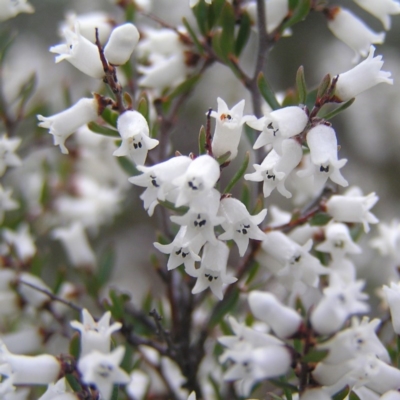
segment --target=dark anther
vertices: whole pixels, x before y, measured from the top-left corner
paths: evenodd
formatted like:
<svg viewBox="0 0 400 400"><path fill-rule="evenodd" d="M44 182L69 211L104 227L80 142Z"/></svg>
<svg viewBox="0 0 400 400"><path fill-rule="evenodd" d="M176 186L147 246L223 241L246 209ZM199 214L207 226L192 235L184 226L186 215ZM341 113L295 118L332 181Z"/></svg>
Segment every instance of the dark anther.
<svg viewBox="0 0 400 400"><path fill-rule="evenodd" d="M320 172L329 172L329 165L326 167L325 167L321 165L320 168Z"/></svg>

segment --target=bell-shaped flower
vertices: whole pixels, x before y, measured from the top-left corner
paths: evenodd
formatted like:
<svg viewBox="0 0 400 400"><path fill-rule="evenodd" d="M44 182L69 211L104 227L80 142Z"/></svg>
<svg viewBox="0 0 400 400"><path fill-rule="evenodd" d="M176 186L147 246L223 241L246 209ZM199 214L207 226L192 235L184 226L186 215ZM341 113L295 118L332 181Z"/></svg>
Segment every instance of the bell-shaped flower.
<svg viewBox="0 0 400 400"><path fill-rule="evenodd" d="M41 115L37 115L38 120L41 121L38 125L40 127L49 129L49 133L53 136L54 145L59 145L62 153L64 154L68 154L68 150L65 145L66 139L80 127L96 119L99 112L99 107L98 100L96 98L82 98L75 104L69 108L59 113L49 117L45 117Z"/></svg>
<svg viewBox="0 0 400 400"><path fill-rule="evenodd" d="M167 200L175 203L178 194L178 190L172 181L185 173L189 165L192 161L189 157L183 156L179 156L149 167L137 165L137 169L144 173L128 179L130 183L147 188L140 197L143 201L144 208L147 210L149 215L152 216L155 208L158 204L158 200L164 201Z"/></svg>
<svg viewBox="0 0 400 400"><path fill-rule="evenodd" d="M382 44L385 39L385 32L377 33L373 31L360 19L348 10L341 7L332 7L327 14L328 18L328 27L335 36L355 51L355 56L353 60L354 63L359 60L360 56L364 57L368 54L371 44Z"/></svg>
<svg viewBox="0 0 400 400"><path fill-rule="evenodd" d="M263 240L265 236L265 233L257 227L265 218L268 210L264 209L255 216L251 216L242 202L236 199L227 197L221 200L218 214L225 218L225 222L222 223L222 227L226 232L219 236L219 240L234 240L238 247L240 256L243 256L247 249L249 243L249 239L259 240Z"/></svg>
<svg viewBox="0 0 400 400"><path fill-rule="evenodd" d="M9 167L17 167L21 165L21 161L19 157L14 153L19 146L21 142L21 138L8 138L7 134L2 134L4 135L0 139L0 176L3 176L8 166Z"/></svg>
<svg viewBox="0 0 400 400"><path fill-rule="evenodd" d="M395 0L382 0L378 2L374 0L354 0L355 3L375 17L381 21L385 29L385 30L389 30L391 26L391 20L390 15L400 14L400 4Z"/></svg>
<svg viewBox="0 0 400 400"><path fill-rule="evenodd" d="M290 352L285 346L279 345L274 345L257 348L252 348L249 343L248 348L244 348L235 352L230 351L230 359L235 363L224 373L224 380L229 381L238 381L237 386L241 395L246 397L250 394L254 384L260 381L271 378L278 377L285 374L289 369L292 362L292 358Z"/></svg>
<svg viewBox="0 0 400 400"><path fill-rule="evenodd" d="M182 216L171 216L171 221L179 225L187 227L183 239L182 237L183 242L189 242L198 236L200 236L200 248L206 241L216 244L218 242L215 236L214 227L224 222L224 217L218 216L217 215L220 193L215 189L211 189L206 195L202 196L199 203L191 206L188 212Z"/></svg>
<svg viewBox="0 0 400 400"><path fill-rule="evenodd" d="M383 287L384 294L390 309L391 318L394 331L398 335L400 335L400 282L397 283L391 282L390 287L385 285Z"/></svg>
<svg viewBox="0 0 400 400"><path fill-rule="evenodd" d="M217 99L218 105L217 111L211 111L211 117L215 118L216 122L215 129L212 141L212 149L213 155L217 158L225 154L229 151L230 153L228 161L233 159L236 157L241 136L243 124L248 121L254 118L253 116L243 116L245 103L244 99L231 108L230 110L224 100L218 97Z"/></svg>
<svg viewBox="0 0 400 400"><path fill-rule="evenodd" d="M288 1L276 0L265 0L265 6L266 30L269 35L271 33L278 28L288 14L289 12L289 5ZM245 5L245 9L249 14L253 21L257 21L257 5L256 1L251 1Z"/></svg>
<svg viewBox="0 0 400 400"><path fill-rule="evenodd" d="M122 65L126 63L130 58L139 40L139 32L135 26L131 23L126 23L115 28L114 28L104 49L104 54L108 62L114 65Z"/></svg>
<svg viewBox="0 0 400 400"><path fill-rule="evenodd" d="M111 312L107 311L98 322L95 321L87 309L82 309L82 322L74 321L70 323L72 327L80 332L81 336L81 352L80 356L81 358L89 354L94 351L104 353L109 353L111 341L111 334L121 329L122 323L116 322L110 325Z"/></svg>
<svg viewBox="0 0 400 400"><path fill-rule="evenodd" d="M61 371L61 364L57 358L49 354L43 354L35 356L16 355L9 352L7 348L3 342L0 342L0 375L2 375L1 370L5 368L11 370L12 376L11 374L12 383L16 385L47 385L56 381Z"/></svg>
<svg viewBox="0 0 400 400"><path fill-rule="evenodd" d="M370 232L369 224L377 224L379 221L369 210L375 205L379 198L375 193L370 193L369 195L365 196L350 192L350 195L334 195L327 201L326 206L327 213L331 215L335 220L339 222L362 223L365 232Z"/></svg>
<svg viewBox="0 0 400 400"><path fill-rule="evenodd" d="M130 377L130 382L126 387L126 391L129 396L133 399L144 400L149 389L150 383L150 378L148 374L139 369L136 369L131 372Z"/></svg>
<svg viewBox="0 0 400 400"><path fill-rule="evenodd" d="M128 156L138 165L143 165L146 159L148 151L152 149L158 145L159 141L149 137L149 127L145 118L137 111L128 110L119 116L117 122L117 128L122 140L120 147L112 153L115 156Z"/></svg>
<svg viewBox="0 0 400 400"><path fill-rule="evenodd" d="M110 35L113 28L113 22L108 13L100 11L95 11L84 14L77 15L74 11L67 13L64 22L60 26L60 36L62 36L65 29L75 30L75 26L79 26L79 31L81 35L93 43L96 43L96 37L95 30L97 27L99 39L102 44L106 43Z"/></svg>
<svg viewBox="0 0 400 400"><path fill-rule="evenodd" d="M29 260L33 257L36 252L36 247L33 239L29 231L29 225L26 223L22 223L18 226L17 231L13 231L9 229L3 229L3 238L9 245L13 247L18 257L21 261L25 262Z"/></svg>
<svg viewBox="0 0 400 400"><path fill-rule="evenodd" d="M175 204L176 207L187 205L191 206L192 202L203 203L202 198L208 195L211 190L217 182L220 176L220 168L218 162L212 157L208 155L202 155L192 161L184 174L173 180L173 184L177 186L179 192Z"/></svg>
<svg viewBox="0 0 400 400"><path fill-rule="evenodd" d="M12 18L16 16L20 13L34 13L34 7L26 0L0 0L0 22Z"/></svg>
<svg viewBox="0 0 400 400"><path fill-rule="evenodd" d="M78 362L78 369L81 374L83 383L90 385L94 385L100 393L102 399L107 400L111 400L113 389L115 384L125 384L129 383L130 379L129 375L122 369L119 366L124 356L125 350L122 346L119 346L110 353L105 354L95 350L80 358Z"/></svg>
<svg viewBox="0 0 400 400"><path fill-rule="evenodd" d="M68 258L73 266L78 268L82 267L92 269L96 266L96 257L90 245L82 223L81 221L76 221L67 228L56 228L51 233L52 238L60 240L67 254Z"/></svg>
<svg viewBox="0 0 400 400"><path fill-rule="evenodd" d="M223 285L228 285L237 281L237 278L230 276L226 274L227 263L229 254L229 248L225 243L218 240L216 244L208 243L205 244L203 251L200 268L194 271L192 275L197 278L196 283L192 290L193 295L199 293L209 288L219 300L223 300Z"/></svg>
<svg viewBox="0 0 400 400"><path fill-rule="evenodd" d="M165 254L169 254L169 257L167 265L167 269L170 270L174 269L183 264L185 265L185 270L191 273L195 268L193 263L200 261L201 259L198 254L204 242L202 235L196 235L191 240L185 239L186 236L187 226L182 226L171 244L166 245L155 242L154 245L159 251Z"/></svg>
<svg viewBox="0 0 400 400"><path fill-rule="evenodd" d="M7 211L14 210L19 208L19 203L11 198L12 193L12 189L3 189L2 185L0 185L0 223L1 225L4 219L4 215L5 211Z"/></svg>
<svg viewBox="0 0 400 400"><path fill-rule="evenodd" d="M397 262L400 261L400 222L397 220L393 220L389 226L389 224L381 223L378 226L379 236L374 238L370 242L370 247L377 249L382 256L388 256Z"/></svg>
<svg viewBox="0 0 400 400"><path fill-rule="evenodd" d="M359 314L368 312L370 308L366 301L369 296L361 291L365 285L365 281L357 281L349 283L345 283L339 279L335 283L331 278L329 287L323 290L324 296L314 309L313 309L310 320L314 330L323 335L329 335L339 331L347 319L354 314Z"/></svg>
<svg viewBox="0 0 400 400"><path fill-rule="evenodd" d="M338 148L336 134L332 127L321 124L314 127L307 134L307 143L310 150L310 154L312 163L308 165L308 168L297 173L301 177L305 177L313 175L314 179L314 186L319 189L323 187L329 177L334 182L342 186L348 186L348 183L340 173L340 169L347 163L347 159L338 160L337 149Z"/></svg>
<svg viewBox="0 0 400 400"><path fill-rule="evenodd" d="M343 102L355 97L361 93L371 88L380 83L393 84L393 79L391 79L391 72L381 70L383 63L382 57L381 55L374 57L375 47L370 45L368 56L367 58L350 70L338 75L338 79L335 88L335 97L339 100Z"/></svg>
<svg viewBox="0 0 400 400"><path fill-rule="evenodd" d="M289 106L273 111L269 114L255 121L248 121L247 124L254 129L261 131L261 133L257 139L253 147L255 150L268 144L272 144L275 151L280 155L282 155L282 142L283 140L299 134L304 130L308 122L308 117L303 108L296 106Z"/></svg>
<svg viewBox="0 0 400 400"><path fill-rule="evenodd" d="M362 250L353 240L350 235L349 229L346 224L338 223L331 223L326 226L325 231L325 240L316 247L316 250L323 252L330 253L333 260L340 260L344 258L348 254L360 254Z"/></svg>
<svg viewBox="0 0 400 400"><path fill-rule="evenodd" d="M296 140L290 139L285 139L282 143L282 153L281 157L273 148L268 154L260 165L254 164L253 166L256 170L256 172L244 176L245 180L263 182L263 189L264 197L268 197L275 188L284 196L289 199L293 195L285 188L285 182L289 175L300 162L303 154L301 146Z"/></svg>
<svg viewBox="0 0 400 400"><path fill-rule="evenodd" d="M100 58L98 47L93 43L80 34L79 24L77 21L74 31L67 28L63 32L66 43L50 47L50 52L58 54L55 59L56 63L66 60L83 73L97 79L102 79L105 75L102 62Z"/></svg>
<svg viewBox="0 0 400 400"><path fill-rule="evenodd" d="M384 393L379 399L380 400L400 400L400 392L397 390L389 390L389 391Z"/></svg>
<svg viewBox="0 0 400 400"><path fill-rule="evenodd" d="M259 291L251 291L248 297L249 306L253 315L267 324L279 338L288 338L294 335L299 329L302 322L301 316L293 309L282 304L273 294Z"/></svg>

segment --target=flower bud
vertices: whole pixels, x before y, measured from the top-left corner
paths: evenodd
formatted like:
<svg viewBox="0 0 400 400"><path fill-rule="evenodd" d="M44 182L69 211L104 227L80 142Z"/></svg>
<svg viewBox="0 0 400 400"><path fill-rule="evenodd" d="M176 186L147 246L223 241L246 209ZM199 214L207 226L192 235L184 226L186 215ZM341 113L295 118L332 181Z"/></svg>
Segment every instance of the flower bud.
<svg viewBox="0 0 400 400"><path fill-rule="evenodd" d="M301 316L295 311L279 302L274 295L266 292L256 291L251 291L248 297L249 306L254 316L268 324L278 337L283 338L288 338L295 334L298 330L302 321Z"/></svg>
<svg viewBox="0 0 400 400"><path fill-rule="evenodd" d="M32 5L25 0L19 0L15 1L7 0L0 0L0 22L14 17L20 13L33 13L34 9Z"/></svg>
<svg viewBox="0 0 400 400"><path fill-rule="evenodd" d="M104 49L104 54L108 62L114 65L122 65L126 63L129 59L139 40L139 33L137 29L132 23L127 23L117 27L113 30L107 43Z"/></svg>

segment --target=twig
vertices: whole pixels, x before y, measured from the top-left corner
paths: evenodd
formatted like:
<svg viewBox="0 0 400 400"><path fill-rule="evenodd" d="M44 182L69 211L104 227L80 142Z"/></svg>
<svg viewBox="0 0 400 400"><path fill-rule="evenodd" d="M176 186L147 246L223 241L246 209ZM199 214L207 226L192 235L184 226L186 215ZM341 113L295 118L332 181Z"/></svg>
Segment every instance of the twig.
<svg viewBox="0 0 400 400"><path fill-rule="evenodd" d="M212 108L209 108L207 115L206 132L206 140L205 147L207 151L208 155L213 156L212 148L212 144L211 125L211 116Z"/></svg>

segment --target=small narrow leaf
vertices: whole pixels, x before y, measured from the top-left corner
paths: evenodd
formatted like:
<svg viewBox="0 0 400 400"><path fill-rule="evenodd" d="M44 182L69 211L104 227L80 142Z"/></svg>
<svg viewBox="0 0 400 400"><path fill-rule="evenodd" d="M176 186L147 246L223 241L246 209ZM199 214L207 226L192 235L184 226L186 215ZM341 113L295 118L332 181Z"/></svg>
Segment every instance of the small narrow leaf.
<svg viewBox="0 0 400 400"><path fill-rule="evenodd" d="M193 29L188 22L186 18L183 18L183 23L187 30L189 34L189 35L193 42L198 52L202 55L204 55L204 51L203 47L198 39L196 34Z"/></svg>
<svg viewBox="0 0 400 400"><path fill-rule="evenodd" d="M299 1L300 0L289 0L289 9L293 11L298 5Z"/></svg>
<svg viewBox="0 0 400 400"><path fill-rule="evenodd" d="M282 107L280 105L276 98L274 93L267 82L262 72L261 71L257 78L258 87L262 96L272 109L276 110Z"/></svg>
<svg viewBox="0 0 400 400"><path fill-rule="evenodd" d="M169 101L170 100L180 95L181 94L189 92L197 83L201 77L201 75L193 75L175 88L168 96Z"/></svg>
<svg viewBox="0 0 400 400"><path fill-rule="evenodd" d="M238 58L246 45L250 36L251 30L251 21L249 16L245 11L241 16L240 25L234 48L234 53Z"/></svg>
<svg viewBox="0 0 400 400"><path fill-rule="evenodd" d="M299 104L304 104L306 103L307 95L306 81L305 80L304 67L302 66L301 65L297 71L296 78L296 84L298 100Z"/></svg>
<svg viewBox="0 0 400 400"><path fill-rule="evenodd" d="M340 113L345 110L352 105L355 100L355 98L352 98L335 109L322 116L321 118L328 120L331 119Z"/></svg>
<svg viewBox="0 0 400 400"><path fill-rule="evenodd" d="M310 223L311 226L324 226L328 224L328 223L332 218L329 214L325 213L318 213L311 218Z"/></svg>
<svg viewBox="0 0 400 400"><path fill-rule="evenodd" d="M349 400L360 400L359 396L354 392L352 391L349 396Z"/></svg>
<svg viewBox="0 0 400 400"><path fill-rule="evenodd" d="M23 107L32 95L36 87L37 81L36 73L34 71L28 78L22 86L18 95L18 97L20 100L20 107Z"/></svg>
<svg viewBox="0 0 400 400"><path fill-rule="evenodd" d="M285 95L285 97L283 101L282 102L282 107L285 107L297 105L299 102L298 103L297 93L292 89L288 89Z"/></svg>
<svg viewBox="0 0 400 400"><path fill-rule="evenodd" d="M270 379L269 382L270 382L275 386L284 389L288 389L292 392L296 392L298 391L297 387L285 381L280 380L276 379Z"/></svg>
<svg viewBox="0 0 400 400"><path fill-rule="evenodd" d="M226 161L227 163L227 161L231 155L231 153L232 152L228 151L221 156L217 158L217 162L221 165L223 165Z"/></svg>
<svg viewBox="0 0 400 400"><path fill-rule="evenodd" d="M327 91L329 87L331 82L331 78L330 74L327 74L322 80L318 88L317 95L317 101L323 97L323 96Z"/></svg>
<svg viewBox="0 0 400 400"><path fill-rule="evenodd" d="M350 390L348 386L346 386L346 387L332 397L333 400L344 400L348 395Z"/></svg>
<svg viewBox="0 0 400 400"><path fill-rule="evenodd" d="M243 162L239 169L233 177L229 183L224 190L223 193L229 193L236 183L240 180L241 180L245 173L247 169L249 163L250 155L247 151Z"/></svg>
<svg viewBox="0 0 400 400"><path fill-rule="evenodd" d="M94 122L90 122L87 126L93 132L107 136L111 137L120 138L119 132L115 130L104 126L98 125L98 124Z"/></svg>
<svg viewBox="0 0 400 400"><path fill-rule="evenodd" d="M234 45L235 47L234 39L235 17L234 11L232 5L228 3L226 3L222 11L221 20L222 33L220 39L220 49L226 60L234 51Z"/></svg>
<svg viewBox="0 0 400 400"><path fill-rule="evenodd" d="M118 162L121 167L130 177L133 176L139 175L140 173L135 166L128 158L124 157L117 157Z"/></svg>
<svg viewBox="0 0 400 400"><path fill-rule="evenodd" d="M235 289L227 299L224 298L222 302L218 303L218 304L214 310L214 313L209 323L209 328L211 329L217 325L222 319L226 314L230 313L233 308L236 304L239 299L239 291Z"/></svg>
<svg viewBox="0 0 400 400"><path fill-rule="evenodd" d="M241 197L241 202L245 205L247 209L249 209L250 203L250 196L251 198L249 186L247 183L248 182L243 182L242 192Z"/></svg>
<svg viewBox="0 0 400 400"><path fill-rule="evenodd" d="M145 118L148 123L149 121L149 101L145 93L142 93L138 104L137 111Z"/></svg>
<svg viewBox="0 0 400 400"><path fill-rule="evenodd" d="M199 141L199 154L201 155L206 154L206 131L204 126L203 125L200 129L198 143Z"/></svg>
<svg viewBox="0 0 400 400"><path fill-rule="evenodd" d="M119 114L115 112L108 108L105 108L102 114L102 118L109 124L114 127L117 127L117 120L119 116Z"/></svg>
<svg viewBox="0 0 400 400"><path fill-rule="evenodd" d="M192 9L195 15L198 27L203 36L207 36L208 32L208 23L207 25L208 16L207 7L204 1L205 0L200 0L196 6Z"/></svg>
<svg viewBox="0 0 400 400"><path fill-rule="evenodd" d="M297 23L305 19L307 16L310 10L311 6L311 0L299 0L297 7L294 10L291 17L282 26L281 31L283 31L286 29L291 27Z"/></svg>
<svg viewBox="0 0 400 400"><path fill-rule="evenodd" d="M98 271L97 275L100 285L103 286L107 283L111 275L113 268L115 260L115 256L114 249L110 247L104 250L100 258Z"/></svg>
<svg viewBox="0 0 400 400"><path fill-rule="evenodd" d="M322 361L328 354L329 352L329 350L314 350L310 352L303 357L302 362L307 363L313 362L314 363Z"/></svg>

